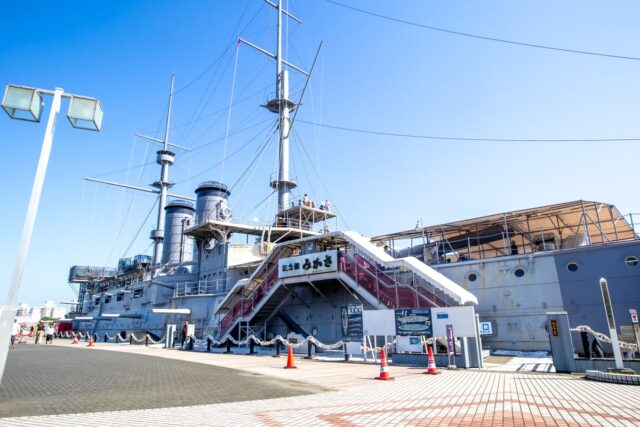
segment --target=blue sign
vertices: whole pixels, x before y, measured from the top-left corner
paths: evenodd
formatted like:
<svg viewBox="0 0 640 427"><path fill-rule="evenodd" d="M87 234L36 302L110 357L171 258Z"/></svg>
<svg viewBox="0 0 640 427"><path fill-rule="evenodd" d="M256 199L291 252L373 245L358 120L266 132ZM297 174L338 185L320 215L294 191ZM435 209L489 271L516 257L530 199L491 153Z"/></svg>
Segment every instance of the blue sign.
<svg viewBox="0 0 640 427"><path fill-rule="evenodd" d="M431 310L428 308L420 308L416 309L395 309L396 336L420 336L431 337L432 333Z"/></svg>
<svg viewBox="0 0 640 427"><path fill-rule="evenodd" d="M447 319L448 317L448 313L437 313L437 318L440 319Z"/></svg>

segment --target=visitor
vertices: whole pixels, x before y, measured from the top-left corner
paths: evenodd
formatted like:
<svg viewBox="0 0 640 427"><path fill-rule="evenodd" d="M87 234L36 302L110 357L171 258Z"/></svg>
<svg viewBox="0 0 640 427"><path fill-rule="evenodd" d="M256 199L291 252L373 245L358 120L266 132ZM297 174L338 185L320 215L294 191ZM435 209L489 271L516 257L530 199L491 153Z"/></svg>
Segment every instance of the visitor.
<svg viewBox="0 0 640 427"><path fill-rule="evenodd" d="M19 339L21 332L21 326L17 323L17 319L14 319L14 323L12 327L11 344L11 349L15 349L15 345L16 339Z"/></svg>
<svg viewBox="0 0 640 427"><path fill-rule="evenodd" d="M40 344L42 341L44 337L45 329L44 322L40 321L36 329L36 337L35 344Z"/></svg>
<svg viewBox="0 0 640 427"><path fill-rule="evenodd" d="M331 205L329 200L325 200L324 205L324 209L327 211L331 211Z"/></svg>
<svg viewBox="0 0 640 427"><path fill-rule="evenodd" d="M45 328L46 340L46 344L52 344L55 330L54 323L52 322L48 322L50 323L47 323Z"/></svg>
<svg viewBox="0 0 640 427"><path fill-rule="evenodd" d="M518 253L518 247L515 241L516 240L511 240L511 255L517 255Z"/></svg>
<svg viewBox="0 0 640 427"><path fill-rule="evenodd" d="M181 347L183 347L188 335L188 330L189 330L188 326L189 324L188 320L184 320L184 325L182 329L181 342Z"/></svg>

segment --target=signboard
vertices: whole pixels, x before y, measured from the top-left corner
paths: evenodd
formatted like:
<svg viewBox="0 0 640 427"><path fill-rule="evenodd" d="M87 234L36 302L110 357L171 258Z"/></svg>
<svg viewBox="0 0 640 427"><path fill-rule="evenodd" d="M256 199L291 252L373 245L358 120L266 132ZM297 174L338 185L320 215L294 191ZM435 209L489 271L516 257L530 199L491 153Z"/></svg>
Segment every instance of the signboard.
<svg viewBox="0 0 640 427"><path fill-rule="evenodd" d="M432 330L433 336L446 337L446 325L450 324L455 326L457 337L475 337L477 332L477 320L475 316L475 311L473 306L462 306L460 307L437 307L431 308L432 324Z"/></svg>
<svg viewBox="0 0 640 427"><path fill-rule="evenodd" d="M345 342L361 342L363 338L363 306L353 304L341 307L342 340Z"/></svg>
<svg viewBox="0 0 640 427"><path fill-rule="evenodd" d="M284 278L337 271L337 250L327 251L287 258L278 260L279 277Z"/></svg>
<svg viewBox="0 0 640 427"><path fill-rule="evenodd" d="M638 322L638 317L637 310L635 309L631 309L629 310L631 317L632 323L637 324Z"/></svg>
<svg viewBox="0 0 640 427"><path fill-rule="evenodd" d="M551 325L551 330L552 336L557 337L559 336L558 326L557 324L557 320L553 319L550 321Z"/></svg>
<svg viewBox="0 0 640 427"><path fill-rule="evenodd" d="M479 322L479 331L480 335L493 335L492 324L491 322Z"/></svg>
<svg viewBox="0 0 640 427"><path fill-rule="evenodd" d="M447 345L448 351L448 356L455 356L455 339L453 333L453 325L447 323L446 328Z"/></svg>
<svg viewBox="0 0 640 427"><path fill-rule="evenodd" d="M393 309L387 309L383 310L363 310L363 327L365 335L382 336L392 336L396 334L395 323L395 314Z"/></svg>
<svg viewBox="0 0 640 427"><path fill-rule="evenodd" d="M417 309L396 309L395 314L396 336L419 336L432 337L431 309L427 308L419 308Z"/></svg>

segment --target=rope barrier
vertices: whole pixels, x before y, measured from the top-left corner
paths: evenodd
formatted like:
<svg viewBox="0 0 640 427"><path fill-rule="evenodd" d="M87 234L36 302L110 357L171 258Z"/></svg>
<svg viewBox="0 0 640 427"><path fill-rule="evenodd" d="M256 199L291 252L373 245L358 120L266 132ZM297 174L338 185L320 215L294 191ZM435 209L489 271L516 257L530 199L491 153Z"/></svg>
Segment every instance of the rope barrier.
<svg viewBox="0 0 640 427"><path fill-rule="evenodd" d="M585 325L581 325L569 330L572 332L584 332L592 334L597 340L611 344L612 343L612 339L605 335L596 331L592 330L589 326ZM632 344L622 341L618 342L620 348L625 350L632 351L638 351L638 347L637 344Z"/></svg>

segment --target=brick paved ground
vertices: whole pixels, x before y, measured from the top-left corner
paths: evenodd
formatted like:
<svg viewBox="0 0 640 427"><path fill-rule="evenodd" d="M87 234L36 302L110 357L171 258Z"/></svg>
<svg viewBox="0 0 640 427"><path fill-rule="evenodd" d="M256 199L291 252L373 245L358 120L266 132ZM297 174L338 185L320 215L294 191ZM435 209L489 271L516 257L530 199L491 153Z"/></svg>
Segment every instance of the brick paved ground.
<svg viewBox="0 0 640 427"><path fill-rule="evenodd" d="M166 358L201 360L207 369L215 369L211 362L224 363L226 357L230 365L240 369L244 363L252 372L261 369L263 373L277 375L281 379L296 379L327 385L336 380L339 391L276 399L161 409L36 417L0 419L0 426L55 426L119 425L128 427L158 425L274 426L439 426L514 426L533 425L578 426L593 425L640 426L640 387L591 382L576 376L471 371L443 371L439 376L426 376L419 373L423 370L391 367L391 374L401 373L394 382L381 382L370 379L372 366L295 360L300 369L284 371L280 366L284 360L251 356L228 356L120 346L110 347L111 351L93 351L94 355L121 351L147 353L162 351ZM340 371L339 382L332 369Z"/></svg>
<svg viewBox="0 0 640 427"><path fill-rule="evenodd" d="M74 349L56 346L34 345L24 344L10 351L4 376L0 389L0 417L138 409L213 403L291 396L322 391L322 388L292 381L278 381L272 378L235 370L182 361L115 352L97 351L85 347Z"/></svg>

